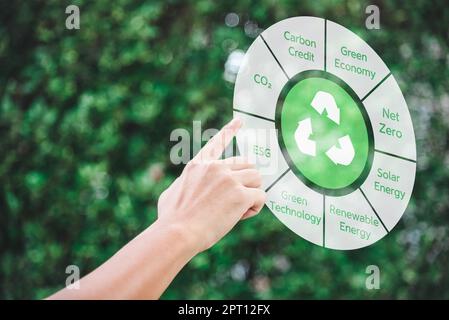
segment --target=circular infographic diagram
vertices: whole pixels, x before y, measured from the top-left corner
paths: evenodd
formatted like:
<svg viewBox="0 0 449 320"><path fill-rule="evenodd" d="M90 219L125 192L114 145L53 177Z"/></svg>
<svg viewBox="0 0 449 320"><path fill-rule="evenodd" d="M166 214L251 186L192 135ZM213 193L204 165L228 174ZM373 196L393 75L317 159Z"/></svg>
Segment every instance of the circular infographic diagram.
<svg viewBox="0 0 449 320"><path fill-rule="evenodd" d="M259 35L247 51L236 79L233 104L234 116L242 118L244 125L236 137L240 153L256 164L263 177L263 186L267 193L266 205L279 220L299 236L317 245L337 250L350 250L364 247L374 243L389 233L401 218L408 204L413 190L416 167L416 146L412 122L406 102L396 81L386 65L371 47L353 32L334 22L316 17L294 17L276 23Z"/></svg>

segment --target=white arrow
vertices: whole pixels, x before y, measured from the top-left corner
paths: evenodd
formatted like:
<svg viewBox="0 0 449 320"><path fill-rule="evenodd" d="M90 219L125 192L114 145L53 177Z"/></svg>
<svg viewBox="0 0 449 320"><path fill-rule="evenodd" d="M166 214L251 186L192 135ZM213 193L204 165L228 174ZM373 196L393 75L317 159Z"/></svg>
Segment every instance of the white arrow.
<svg viewBox="0 0 449 320"><path fill-rule="evenodd" d="M339 164L347 166L351 163L355 155L354 147L348 134L345 136L338 139L340 147L332 146L328 151L327 149L326 154L335 164Z"/></svg>
<svg viewBox="0 0 449 320"><path fill-rule="evenodd" d="M312 119L308 118L298 122L298 126L295 132L294 136L297 146L302 153L312 156L316 156L316 145L315 141L308 139L312 133L312 125L311 120Z"/></svg>
<svg viewBox="0 0 449 320"><path fill-rule="evenodd" d="M332 95L326 92L322 91L318 91L315 95L310 105L321 115L326 108L328 118L335 122L337 124L339 124L340 118L340 111Z"/></svg>

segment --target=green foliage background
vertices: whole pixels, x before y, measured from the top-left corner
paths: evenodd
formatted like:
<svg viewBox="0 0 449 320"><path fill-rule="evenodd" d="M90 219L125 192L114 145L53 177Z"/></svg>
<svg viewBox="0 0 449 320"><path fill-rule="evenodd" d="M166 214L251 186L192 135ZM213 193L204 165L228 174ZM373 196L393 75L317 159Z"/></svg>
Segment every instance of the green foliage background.
<svg viewBox="0 0 449 320"><path fill-rule="evenodd" d="M449 298L449 243L448 239L449 205L448 153L449 143L449 79L448 72L449 7L446 0L320 1L286 1L264 0L218 1L130 0L62 1L56 0L14 1L0 0L0 298L42 298L65 285L65 266L76 263L84 274L95 268L155 219L157 197L183 169L169 162L170 132L176 128L192 129L192 120L201 120L204 128L219 127L232 117L233 84L224 80L224 64L231 51L238 49L246 50L254 39L254 27L265 28L286 17L304 15L325 17L344 25L360 35L379 53L398 79L412 113L418 144L418 168L414 196L404 217L392 233L376 244L353 252L332 251L312 245L289 231L265 208L258 217L240 224L216 246L193 259L164 294L163 298L273 298L277 299L354 298ZM365 6L372 2L381 8L381 30L365 30ZM65 7L76 3L81 9L81 30L65 30ZM381 269L381 290L365 289L366 266L376 264ZM231 12L237 13L241 20L235 28L225 25L225 16Z"/></svg>

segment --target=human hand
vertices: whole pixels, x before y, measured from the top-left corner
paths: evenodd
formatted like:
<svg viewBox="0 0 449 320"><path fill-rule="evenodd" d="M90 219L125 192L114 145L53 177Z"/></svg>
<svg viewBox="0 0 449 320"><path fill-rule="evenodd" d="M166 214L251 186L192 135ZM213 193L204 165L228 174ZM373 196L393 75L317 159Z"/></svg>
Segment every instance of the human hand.
<svg viewBox="0 0 449 320"><path fill-rule="evenodd" d="M158 202L158 222L166 226L177 227L187 238L198 252L208 249L222 238L237 224L239 220L253 216L261 210L265 201L265 192L260 189L262 183L261 176L254 166L241 157L234 157L222 160L218 160L226 147L231 141L242 125L241 120L233 119L205 145L201 151L187 164L182 173L161 195Z"/></svg>
<svg viewBox="0 0 449 320"><path fill-rule="evenodd" d="M208 142L195 158L186 165L180 177L175 180L172 185L161 194L158 203L158 220L143 231L103 264L80 280L80 290L71 290L65 288L52 295L48 299L158 299L163 292L186 263L199 252L209 248L227 234L238 221L257 214L265 203L265 192L261 190L261 177L253 165L239 157L218 160L225 149L241 126L240 120L236 119L228 124Z"/></svg>

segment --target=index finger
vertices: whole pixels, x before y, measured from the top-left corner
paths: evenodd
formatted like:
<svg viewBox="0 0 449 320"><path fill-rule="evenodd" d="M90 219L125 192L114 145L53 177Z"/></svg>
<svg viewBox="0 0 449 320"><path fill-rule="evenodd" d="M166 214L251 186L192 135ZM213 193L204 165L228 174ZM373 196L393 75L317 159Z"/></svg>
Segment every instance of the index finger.
<svg viewBox="0 0 449 320"><path fill-rule="evenodd" d="M232 140L242 125L242 121L238 118L234 118L219 131L216 135L212 137L193 159L195 161L207 161L216 160L220 158L225 149L229 144Z"/></svg>

